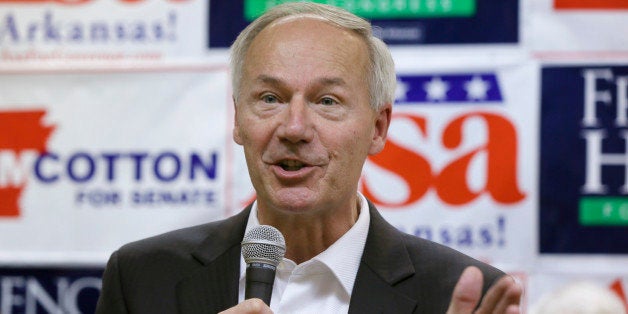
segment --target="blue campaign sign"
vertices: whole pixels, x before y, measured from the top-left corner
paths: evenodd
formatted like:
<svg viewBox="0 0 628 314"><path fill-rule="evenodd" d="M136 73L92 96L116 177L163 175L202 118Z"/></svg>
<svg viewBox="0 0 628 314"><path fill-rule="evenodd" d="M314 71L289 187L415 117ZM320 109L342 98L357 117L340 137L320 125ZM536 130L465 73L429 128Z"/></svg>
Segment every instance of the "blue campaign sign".
<svg viewBox="0 0 628 314"><path fill-rule="evenodd" d="M406 15L397 17L384 14L375 14L369 19L376 28L374 33L390 45L423 45L446 44L515 44L519 42L519 0L494 1L488 0L474 0L458 1L468 3L472 8L467 14L457 15L438 10L439 6L451 5L452 1L437 1L409 0L401 1L408 10L415 2L418 7L428 9L431 4L437 14L430 14L426 11L419 17L412 18ZM231 45L240 31L248 25L249 21L246 17L245 0L233 1L210 1L208 48L225 48ZM390 5L388 0L378 1L355 1L354 11L365 10L359 5L368 4L375 10L381 6ZM352 1L344 1L345 5Z"/></svg>
<svg viewBox="0 0 628 314"><path fill-rule="evenodd" d="M623 254L628 253L628 164L628 66L607 65L543 67L542 72L540 151L540 253L585 253Z"/></svg>
<svg viewBox="0 0 628 314"><path fill-rule="evenodd" d="M62 313L94 313L96 305L102 287L101 278L103 270L95 268L0 268L0 313L15 314Z"/></svg>

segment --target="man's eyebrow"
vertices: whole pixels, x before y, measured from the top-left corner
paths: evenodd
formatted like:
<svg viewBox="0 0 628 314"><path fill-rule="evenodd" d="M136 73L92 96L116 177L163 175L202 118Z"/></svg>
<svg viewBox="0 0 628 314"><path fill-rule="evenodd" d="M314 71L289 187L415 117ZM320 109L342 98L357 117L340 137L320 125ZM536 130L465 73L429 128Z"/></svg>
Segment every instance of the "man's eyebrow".
<svg viewBox="0 0 628 314"><path fill-rule="evenodd" d="M259 75L256 79L256 81L272 85L284 85L282 81L280 79L270 76L262 74L263 75Z"/></svg>
<svg viewBox="0 0 628 314"><path fill-rule="evenodd" d="M325 77L317 80L317 83L327 86L332 85L341 86L346 85L346 81L343 79L339 77Z"/></svg>

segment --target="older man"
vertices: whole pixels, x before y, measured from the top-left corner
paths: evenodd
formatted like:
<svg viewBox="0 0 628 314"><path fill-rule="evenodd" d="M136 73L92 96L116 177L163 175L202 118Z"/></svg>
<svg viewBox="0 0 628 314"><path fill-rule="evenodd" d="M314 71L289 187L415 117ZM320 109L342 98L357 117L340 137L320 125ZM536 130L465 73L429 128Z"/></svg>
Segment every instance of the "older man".
<svg viewBox="0 0 628 314"><path fill-rule="evenodd" d="M238 215L222 221L177 231L127 245L112 255L106 271L98 313L212 313L224 310L229 313L320 313L470 313L477 307L477 313L518 313L521 289L513 280L496 269L443 246L401 233L384 221L372 204L356 190L366 156L379 153L384 146L390 121L395 85L394 65L387 47L372 35L369 23L343 10L319 4L295 3L275 7L246 28L231 47L235 112L234 141L243 146L251 179L258 199ZM260 224L272 225L281 231L286 240L286 254L278 269L270 308L258 299L244 300L244 266L239 250L244 231Z"/></svg>

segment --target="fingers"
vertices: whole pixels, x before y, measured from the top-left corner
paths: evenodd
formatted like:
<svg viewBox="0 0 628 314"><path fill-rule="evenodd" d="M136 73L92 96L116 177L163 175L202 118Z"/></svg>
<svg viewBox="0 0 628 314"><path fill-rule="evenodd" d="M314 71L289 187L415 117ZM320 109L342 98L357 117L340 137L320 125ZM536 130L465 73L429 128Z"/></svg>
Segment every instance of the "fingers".
<svg viewBox="0 0 628 314"><path fill-rule="evenodd" d="M501 313L516 314L520 313L520 302L523 290L520 284L511 276L503 276L489 289L476 313L478 314Z"/></svg>
<svg viewBox="0 0 628 314"><path fill-rule="evenodd" d="M480 270L476 267L470 266L464 270L454 289L451 301L448 309L447 314L468 314L473 313L473 311L481 299L483 280L483 276Z"/></svg>
<svg viewBox="0 0 628 314"><path fill-rule="evenodd" d="M521 314L520 302L523 291L522 287L512 276L504 276L497 281L487 292L482 300L483 275L477 267L470 266L465 269L454 289L447 314L469 314L473 313L480 314L490 314L494 313L503 314ZM474 311L481 298L482 303L475 313Z"/></svg>
<svg viewBox="0 0 628 314"><path fill-rule="evenodd" d="M505 314L522 314L521 309L519 305L510 305L506 310Z"/></svg>
<svg viewBox="0 0 628 314"><path fill-rule="evenodd" d="M255 298L251 299L247 299L235 306L219 313L220 314L272 314L272 311L261 299Z"/></svg>

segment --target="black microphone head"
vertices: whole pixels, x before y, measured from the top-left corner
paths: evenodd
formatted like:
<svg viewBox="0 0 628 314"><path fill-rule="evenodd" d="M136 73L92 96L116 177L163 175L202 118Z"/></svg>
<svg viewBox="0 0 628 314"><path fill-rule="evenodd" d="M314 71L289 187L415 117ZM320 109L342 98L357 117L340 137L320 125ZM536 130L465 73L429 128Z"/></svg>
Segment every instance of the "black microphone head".
<svg viewBox="0 0 628 314"><path fill-rule="evenodd" d="M242 242L242 254L247 264L254 263L272 264L275 268L280 263L285 253L286 248L284 238L280 231L273 227L268 225L260 225L249 230L245 235Z"/></svg>

